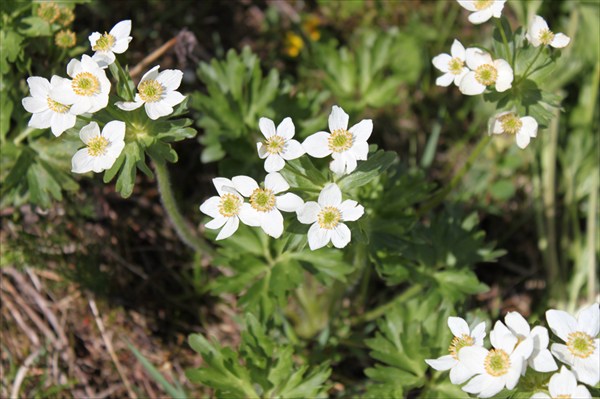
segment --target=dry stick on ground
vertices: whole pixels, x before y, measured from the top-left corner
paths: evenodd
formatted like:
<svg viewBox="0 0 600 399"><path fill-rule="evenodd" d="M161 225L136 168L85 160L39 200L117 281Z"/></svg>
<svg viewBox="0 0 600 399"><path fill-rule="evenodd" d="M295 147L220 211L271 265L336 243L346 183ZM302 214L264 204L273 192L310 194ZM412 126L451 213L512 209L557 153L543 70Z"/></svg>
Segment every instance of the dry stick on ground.
<svg viewBox="0 0 600 399"><path fill-rule="evenodd" d="M25 378L28 371L31 366L35 360L39 355L42 349L43 348L39 348L28 356L20 367L16 375L11 391L10 398L13 399L18 399L18 394L22 383Z"/></svg>
<svg viewBox="0 0 600 399"><path fill-rule="evenodd" d="M39 338L23 319L18 311L12 301L5 296L0 294L1 302L6 306L13 318L17 324L29 339L34 347L38 347L40 344Z"/></svg>
<svg viewBox="0 0 600 399"><path fill-rule="evenodd" d="M120 363L113 348L112 344L109 338L107 337L103 322L99 315L99 313L95 302L93 298L89 298L88 302L94 316L96 323L101 334L103 340L111 358L116 367L119 374L128 392L129 396L133 399L138 399L135 393L132 389L129 381L127 377L123 371Z"/></svg>
<svg viewBox="0 0 600 399"><path fill-rule="evenodd" d="M135 67L130 70L130 74L132 78L137 76L141 74L147 67L150 64L160 57L167 51L176 45L178 38L177 36L167 42L147 56L139 63Z"/></svg>

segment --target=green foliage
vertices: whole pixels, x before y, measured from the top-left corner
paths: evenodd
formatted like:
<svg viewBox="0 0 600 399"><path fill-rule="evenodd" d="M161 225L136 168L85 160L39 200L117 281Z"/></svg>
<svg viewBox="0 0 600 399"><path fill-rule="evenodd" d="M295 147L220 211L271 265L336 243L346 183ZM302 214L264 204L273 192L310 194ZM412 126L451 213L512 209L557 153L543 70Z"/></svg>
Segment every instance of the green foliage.
<svg viewBox="0 0 600 399"><path fill-rule="evenodd" d="M368 107L378 108L387 107L398 103L403 99L398 90L402 84L414 83L418 78L422 69L419 42L412 36L401 32L396 29L391 29L387 31L379 32L371 30L364 30L357 34L349 47L336 48L335 41L323 44L315 44L315 71L309 71L311 75L319 75L325 88L335 96L336 100L343 108L353 112L360 112Z"/></svg>
<svg viewBox="0 0 600 399"><path fill-rule="evenodd" d="M192 382L206 385L214 389L216 397L245 398L275 397L280 398L317 398L326 397L328 386L326 382L331 372L327 363L314 367L306 364L298 365L294 362L298 355L292 346L276 338L269 336L265 327L249 312L245 316L245 330L242 334L242 341L238 350L223 347L199 334L189 335L189 344L204 359L205 367L187 371L186 375Z"/></svg>

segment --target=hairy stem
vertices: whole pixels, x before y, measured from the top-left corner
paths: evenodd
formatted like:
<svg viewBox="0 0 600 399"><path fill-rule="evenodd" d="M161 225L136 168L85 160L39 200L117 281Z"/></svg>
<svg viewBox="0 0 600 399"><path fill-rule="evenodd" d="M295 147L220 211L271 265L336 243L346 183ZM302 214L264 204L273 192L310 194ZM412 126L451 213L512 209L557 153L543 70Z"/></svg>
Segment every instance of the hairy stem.
<svg viewBox="0 0 600 399"><path fill-rule="evenodd" d="M158 161L154 160L154 165L158 187L162 202L168 216L176 232L182 241L197 252L209 255L214 251L190 226L181 213L177 205L172 189L170 179L166 165L163 161Z"/></svg>

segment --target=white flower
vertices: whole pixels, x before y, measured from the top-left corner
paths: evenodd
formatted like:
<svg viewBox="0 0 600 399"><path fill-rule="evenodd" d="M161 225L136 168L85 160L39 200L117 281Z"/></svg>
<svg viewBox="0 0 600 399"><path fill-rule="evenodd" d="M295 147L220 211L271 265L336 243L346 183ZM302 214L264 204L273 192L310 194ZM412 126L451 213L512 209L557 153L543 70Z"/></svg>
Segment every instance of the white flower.
<svg viewBox="0 0 600 399"><path fill-rule="evenodd" d="M260 221L256 217L256 212L254 212L249 204L244 202L242 196L235 190L232 180L224 178L214 178L213 183L219 195L211 197L204 202L200 207L200 211L213 218L210 222L206 223L205 227L209 229L218 229L223 227L215 239L220 240L230 237L238 229L240 220L245 224L249 226L256 227L260 225Z"/></svg>
<svg viewBox="0 0 600 399"><path fill-rule="evenodd" d="M527 321L517 312L509 312L505 317L505 322L507 327L518 340L518 345L526 345L525 341L531 340L533 345L533 350L530 356L524 360L530 367L539 372L550 372L558 369L556 362L547 348L549 343L549 338L547 329L541 326L537 326L531 329ZM526 370L526 364L523 364L522 375Z"/></svg>
<svg viewBox="0 0 600 399"><path fill-rule="evenodd" d="M437 370L444 371L450 369L450 379L453 384L461 384L468 380L473 375L466 366L459 361L458 353L463 348L470 346L482 346L484 338L486 334L485 329L485 322L481 322L471 330L465 320L459 317L448 317L448 325L454 336L448 349L450 354L442 356L436 359L426 359L425 362L433 368Z"/></svg>
<svg viewBox="0 0 600 399"><path fill-rule="evenodd" d="M496 18L500 18L506 0L457 0L462 7L472 12L468 18L471 23L476 24L480 24L489 20L492 16Z"/></svg>
<svg viewBox="0 0 600 399"><path fill-rule="evenodd" d="M507 133L505 134L515 135L518 147L522 149L526 148L532 138L537 136L538 124L536 120L533 117L527 116L521 118L516 114L512 112L504 112L497 115L493 124L492 133L497 134Z"/></svg>
<svg viewBox="0 0 600 399"><path fill-rule="evenodd" d="M303 200L295 194L291 193L286 193L282 195L276 195L288 190L290 186L279 173L274 172L267 175L264 184L264 188L259 187L258 183L250 177L246 176L237 176L232 178L233 185L236 190L245 197L249 198L251 210L254 214L254 218L260 221L260 226L266 234L275 238L279 238L283 232L283 217L280 211L291 212L297 211L303 204Z"/></svg>
<svg viewBox="0 0 600 399"><path fill-rule="evenodd" d="M90 44L95 53L91 58L96 61L100 67L105 68L114 62L116 58L115 53L120 54L126 51L130 42L133 39L129 35L131 31L131 20L125 20L118 23L107 33L102 34L98 32L92 33L89 37Z"/></svg>
<svg viewBox="0 0 600 399"><path fill-rule="evenodd" d="M476 394L482 398L487 398L495 395L505 387L510 390L517 386L524 364L524 360L530 356L533 350L533 340L526 340L517 345L518 339L502 322L498 321L490 333L490 341L495 349L490 350L477 346L464 347L459 353L459 359L475 377L468 382L462 389L466 392Z"/></svg>
<svg viewBox="0 0 600 399"><path fill-rule="evenodd" d="M459 41L455 39L451 47L451 55L444 53L440 54L433 58L432 62L435 67L445 74L436 79L436 85L445 87L449 86L453 81L456 86L459 86L462 79L469 69L465 67L466 51L463 45Z"/></svg>
<svg viewBox="0 0 600 399"><path fill-rule="evenodd" d="M569 44L571 39L563 33L554 34L549 28L545 20L540 16L536 15L529 25L526 35L527 40L535 47L542 45L549 45L555 48L564 48Z"/></svg>
<svg viewBox="0 0 600 399"><path fill-rule="evenodd" d="M180 86L183 74L180 70L171 70L171 69L158 72L159 66L156 66L144 74L138 86L138 92L135 96L134 102L117 102L116 105L121 109L127 111L132 111L144 105L146 112L150 119L155 120L160 117L170 115L173 111L173 107L182 102L186 97L175 90Z"/></svg>
<svg viewBox="0 0 600 399"><path fill-rule="evenodd" d="M576 319L566 312L558 310L547 310L546 317L548 324L553 333L566 343L566 345L556 343L551 345L551 350L554 356L560 361L571 366L573 372L579 381L594 386L600 381L600 339L598 339L600 316L599 304L596 303L580 311Z"/></svg>
<svg viewBox="0 0 600 399"><path fill-rule="evenodd" d="M80 131L80 137L87 147L78 150L72 159L72 172L77 173L85 173L91 171L98 173L104 170L111 168L114 163L121 153L125 145L124 140L126 127L124 122L120 121L111 121L106 124L101 133L97 123L93 122L83 127Z"/></svg>
<svg viewBox="0 0 600 399"><path fill-rule="evenodd" d="M467 66L471 69L462 79L459 86L460 91L466 95L475 95L483 93L488 86L495 85L495 89L499 92L504 92L512 87L513 75L513 71L509 63L502 59L493 60L490 54L479 49L475 48L468 48L466 51L466 60Z"/></svg>
<svg viewBox="0 0 600 399"><path fill-rule="evenodd" d="M577 381L574 374L567 369L566 367L562 366L560 372L553 374L549 381L548 388L550 395L543 393L535 393L530 399L541 399L564 398L591 399L592 397L590 393L584 385L577 385Z"/></svg>
<svg viewBox="0 0 600 399"><path fill-rule="evenodd" d="M33 114L28 124L28 126L40 129L45 129L50 127L53 134L57 137L61 135L64 131L74 126L76 122L76 116L68 111L72 108L55 100L50 96L52 86L56 84L58 76L53 76L49 83L47 79L40 77L29 77L27 81L32 96L22 99L22 105L27 111Z"/></svg>
<svg viewBox="0 0 600 399"><path fill-rule="evenodd" d="M351 241L351 231L342 221L355 221L361 217L364 213L364 208L355 201L351 200L346 200L342 202L342 193L338 186L334 183L330 183L323 188L318 197L318 203L313 201L306 202L297 212L298 220L304 224L312 224L308 232L308 242L311 250L315 250L325 246L331 241L336 248L343 248Z"/></svg>
<svg viewBox="0 0 600 399"><path fill-rule="evenodd" d="M262 117L259 121L259 127L266 140L257 143L258 156L262 159L266 159L264 165L265 170L270 173L280 171L285 165L285 160L290 160L298 158L304 154L304 150L302 146L298 141L293 139L295 132L295 128L291 118L287 117L280 123L276 129L272 120Z"/></svg>
<svg viewBox="0 0 600 399"><path fill-rule="evenodd" d="M57 77L56 82L52 86L51 94L52 98L61 103L67 105L71 105L70 113L77 115L88 112L93 113L107 106L108 102L111 85L103 69L89 56L83 55L81 61L72 59L67 66L67 73L72 79Z"/></svg>
<svg viewBox="0 0 600 399"><path fill-rule="evenodd" d="M348 174L355 170L357 165L357 160L366 160L368 153L368 145L367 140L372 133L373 125L371 120L363 120L353 126L348 130L348 124L349 116L339 106L333 106L332 111L329 117L329 128L331 133L323 131L318 132L308 137L303 143L304 150L310 155L317 158L322 158L331 154L333 159L330 165L330 169L335 173L339 175Z"/></svg>

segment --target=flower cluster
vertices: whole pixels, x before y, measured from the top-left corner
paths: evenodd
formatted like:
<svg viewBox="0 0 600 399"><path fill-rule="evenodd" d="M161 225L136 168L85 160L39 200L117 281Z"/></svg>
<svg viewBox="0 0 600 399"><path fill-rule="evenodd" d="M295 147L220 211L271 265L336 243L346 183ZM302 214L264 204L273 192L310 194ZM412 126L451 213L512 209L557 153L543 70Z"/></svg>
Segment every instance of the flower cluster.
<svg viewBox="0 0 600 399"><path fill-rule="evenodd" d="M50 81L42 77L31 77L27 80L31 95L22 100L23 107L32 114L28 126L43 129L49 128L57 138L65 131L74 127L78 117L86 121L90 121L90 115L113 105L108 103L112 84L106 74L106 69L114 64L117 70L124 72L116 61L116 54L125 53L131 41L131 20L118 22L108 33L93 32L89 37L91 48L94 52L93 56L83 55L81 59L72 59L68 64L66 70L68 78L53 75ZM72 169L73 173L100 172L111 168L125 147L126 125L125 121L113 120L105 124L101 132L98 122L92 121L80 130L79 135L86 147L79 150L72 158ZM185 97L177 91L182 79L182 72L177 70L166 70L158 73L159 66L155 66L143 76L138 86L138 92L132 102L126 101L117 101L114 105L122 110L132 111L144 105L147 116L153 120L169 115L173 112L173 107L181 103ZM56 12L55 8L43 3L38 11L49 18Z"/></svg>
<svg viewBox="0 0 600 399"><path fill-rule="evenodd" d="M505 316L504 323L498 320L490 333L491 349L484 348L483 342L485 335L485 322L480 323L471 330L464 319L457 317L450 317L447 322L454 337L448 349L449 354L436 359L426 359L427 364L437 370L450 370L450 379L453 384L461 384L468 382L461 388L466 392L474 394L482 398L492 397L505 388L509 390L514 389L529 369L539 373L549 373L559 370L555 358L572 369L563 366L559 372L552 375L547 386L540 386L531 398L592 398L584 385L577 385L577 381L593 386L600 381L600 342L598 338L600 318L600 305L596 303L580 311L577 319L563 311L549 309L546 313L546 320L551 331L566 344L554 343L548 348L550 341L548 331L544 326L531 327L525 319L517 312L510 312ZM541 391L547 389L551 395Z"/></svg>
<svg viewBox="0 0 600 399"><path fill-rule="evenodd" d="M498 92L505 92L511 89L514 81L514 66L505 59L496 58L486 51L478 48L465 48L460 41L455 39L451 47L450 54L444 53L435 56L432 60L433 65L444 74L436 79L436 85L446 87L454 83L463 94L471 96L480 94L493 89ZM511 109L502 112L494 117L490 134L506 134L515 136L517 145L521 149L526 148L532 138L537 136L538 124L536 120L530 116L521 117ZM536 16L531 22L524 36L532 46L548 45L557 48L565 47L571 40L562 33L555 34L549 30L547 23L541 16ZM480 24L487 21L492 17L500 18L506 0L457 0L460 5L473 13L468 16L469 21L475 24Z"/></svg>
<svg viewBox="0 0 600 399"><path fill-rule="evenodd" d="M210 229L221 229L217 236L217 240L229 237L238 229L239 221L249 226L262 228L265 233L274 238L279 238L284 232L284 220L281 212L295 212L299 223L312 225L308 231L308 243L311 250L322 248L330 242L337 248L344 248L351 241L351 231L344 222L357 221L364 213L364 208L355 201L350 199L343 200L341 190L336 183L327 183L320 192L317 201L305 201L297 194L286 192L291 187L279 172L284 168L286 162L307 154L317 158L322 158L331 155L330 169L336 175L350 174L356 169L358 160L366 160L368 153L367 140L371 134L373 125L371 120L364 120L348 129L349 116L339 106L333 106L329 119L329 132L322 131L309 136L302 144L293 138L295 134L295 128L291 118L286 118L276 127L271 119L263 118L259 119L259 128L265 139L257 143L258 157L265 159L264 168L268 173L263 184L259 185L255 180L247 176L236 176L231 179L215 178L213 183L219 195L209 198L200 206L200 210L213 219L204 226Z"/></svg>

